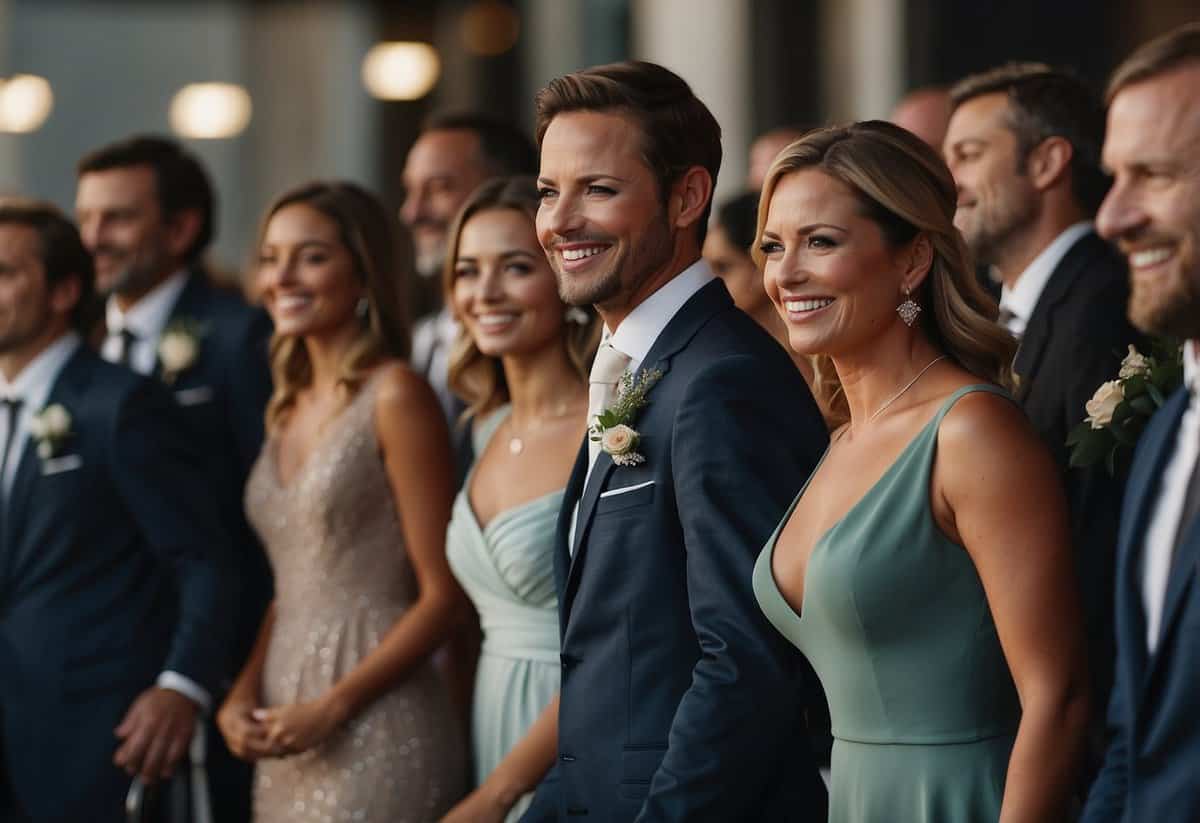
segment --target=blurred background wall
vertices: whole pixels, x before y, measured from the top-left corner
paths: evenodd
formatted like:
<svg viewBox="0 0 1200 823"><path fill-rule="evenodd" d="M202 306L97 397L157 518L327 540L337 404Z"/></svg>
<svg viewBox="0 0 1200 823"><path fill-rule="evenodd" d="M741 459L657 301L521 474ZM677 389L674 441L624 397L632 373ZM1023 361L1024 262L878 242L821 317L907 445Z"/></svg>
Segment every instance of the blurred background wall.
<svg viewBox="0 0 1200 823"><path fill-rule="evenodd" d="M532 127L532 96L550 77L588 65L631 57L661 61L686 77L724 125L725 159L718 194L735 192L745 175L747 148L754 135L772 127L884 116L903 93L919 86L950 83L963 75L1012 59L1035 59L1073 67L1099 89L1112 66L1143 40L1200 16L1200 0L711 0L256 0L0 0L0 193L44 197L70 210L74 196L74 164L87 150L135 132L176 133L209 164L222 204L213 262L233 272L242 267L253 245L257 218L272 197L288 186L315 177L346 177L364 183L398 207L403 159L422 118L435 109L478 108ZM374 92L363 81L367 54L373 54ZM226 85L185 95L180 90L201 82ZM376 51L380 44L426 44Z"/></svg>

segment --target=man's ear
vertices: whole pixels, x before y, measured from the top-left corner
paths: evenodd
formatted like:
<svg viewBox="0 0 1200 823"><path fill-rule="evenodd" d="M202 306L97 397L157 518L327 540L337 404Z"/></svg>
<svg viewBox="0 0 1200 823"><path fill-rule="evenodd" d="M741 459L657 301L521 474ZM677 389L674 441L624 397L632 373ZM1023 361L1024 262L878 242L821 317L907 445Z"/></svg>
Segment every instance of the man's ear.
<svg viewBox="0 0 1200 823"><path fill-rule="evenodd" d="M82 284L80 276L74 275L61 279L50 288L49 299L51 310L56 314L70 316L73 312L82 297Z"/></svg>
<svg viewBox="0 0 1200 823"><path fill-rule="evenodd" d="M1058 184L1068 172L1074 153L1073 145L1066 139L1059 136L1052 136L1042 141L1030 152L1026 162L1027 173L1034 186L1040 191L1044 191Z"/></svg>
<svg viewBox="0 0 1200 823"><path fill-rule="evenodd" d="M182 209L170 217L165 224L166 231L167 247L172 256L181 259L185 258L199 234L203 223L203 218L199 209Z"/></svg>
<svg viewBox="0 0 1200 823"><path fill-rule="evenodd" d="M671 224L677 228L686 229L701 219L713 193L713 181L707 170L699 166L692 166L684 172L672 186L671 193L668 202L668 213Z"/></svg>

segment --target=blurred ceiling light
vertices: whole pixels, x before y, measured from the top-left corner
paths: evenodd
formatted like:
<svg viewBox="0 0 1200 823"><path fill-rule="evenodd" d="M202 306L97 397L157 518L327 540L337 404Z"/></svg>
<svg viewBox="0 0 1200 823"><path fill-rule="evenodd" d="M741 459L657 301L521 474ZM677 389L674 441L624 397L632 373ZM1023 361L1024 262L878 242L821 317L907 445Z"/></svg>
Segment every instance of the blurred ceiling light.
<svg viewBox="0 0 1200 823"><path fill-rule="evenodd" d="M380 42L369 50L362 64L362 79L367 90L375 98L386 100L416 100L428 94L437 81L440 71L440 62L436 50L426 42Z"/></svg>
<svg viewBox="0 0 1200 823"><path fill-rule="evenodd" d="M488 57L500 55L508 51L516 44L519 35L520 23L518 12L511 6L498 0L477 0L464 11L461 21L461 35L464 46L471 54Z"/></svg>
<svg viewBox="0 0 1200 823"><path fill-rule="evenodd" d="M252 109L251 99L247 91L239 85L224 83L197 83L187 85L178 91L171 102L168 113L169 122L176 133L185 138L211 139L228 138L240 134L246 127L251 119Z"/></svg>
<svg viewBox="0 0 1200 823"><path fill-rule="evenodd" d="M53 94L49 82L43 77L25 74L17 74L0 84L0 132L25 133L32 132L40 128L49 115L53 106Z"/></svg>

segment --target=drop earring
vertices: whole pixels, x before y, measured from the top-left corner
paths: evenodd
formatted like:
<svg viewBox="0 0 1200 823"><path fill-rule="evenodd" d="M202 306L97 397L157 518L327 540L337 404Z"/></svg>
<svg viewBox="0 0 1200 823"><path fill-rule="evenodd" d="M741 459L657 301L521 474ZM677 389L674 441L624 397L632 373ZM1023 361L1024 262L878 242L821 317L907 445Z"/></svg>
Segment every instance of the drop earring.
<svg viewBox="0 0 1200 823"><path fill-rule="evenodd" d="M903 290L905 299L899 305L896 310L902 320L907 326L912 327L915 323L922 310L921 306L911 298L911 290L906 287Z"/></svg>
<svg viewBox="0 0 1200 823"><path fill-rule="evenodd" d="M367 297L364 296L359 298L355 308L355 313L358 318L363 321L367 320L369 314L370 304Z"/></svg>

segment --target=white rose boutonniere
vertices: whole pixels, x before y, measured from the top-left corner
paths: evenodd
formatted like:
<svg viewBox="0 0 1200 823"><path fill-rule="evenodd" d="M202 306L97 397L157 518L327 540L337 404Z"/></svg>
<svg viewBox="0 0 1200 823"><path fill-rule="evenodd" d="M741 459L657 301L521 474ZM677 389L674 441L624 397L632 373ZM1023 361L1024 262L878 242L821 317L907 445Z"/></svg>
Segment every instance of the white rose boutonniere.
<svg viewBox="0 0 1200 823"><path fill-rule="evenodd" d="M192 366L198 357L200 350L200 340L203 331L199 324L189 320L178 320L170 325L161 336L157 350L163 380L170 385L184 371Z"/></svg>
<svg viewBox="0 0 1200 823"><path fill-rule="evenodd" d="M52 404L30 418L30 434L37 443L37 453L41 459L46 460L55 457L61 446L72 434L71 428L72 420L70 413L60 404Z"/></svg>
<svg viewBox="0 0 1200 823"><path fill-rule="evenodd" d="M1112 422L1113 415L1118 405L1124 400L1124 389L1120 380L1112 380L1102 384L1085 406L1088 416L1087 421L1093 429L1100 429Z"/></svg>
<svg viewBox="0 0 1200 823"><path fill-rule="evenodd" d="M1170 341L1156 341L1150 353L1144 354L1131 345L1121 362L1117 379L1104 382L1085 405L1086 417L1068 435L1067 444L1071 449L1069 465L1086 468L1103 461L1110 474L1116 475L1119 466L1124 466L1148 420L1182 381L1181 346Z"/></svg>
<svg viewBox="0 0 1200 823"><path fill-rule="evenodd" d="M602 450L610 455L617 466L628 467L640 465L645 462L645 457L636 451L641 436L631 425L638 411L648 404L647 393L662 376L662 372L658 370L642 371L636 378L629 371L623 375L618 386L617 398L613 405L599 413L589 428L589 439L599 443Z"/></svg>

